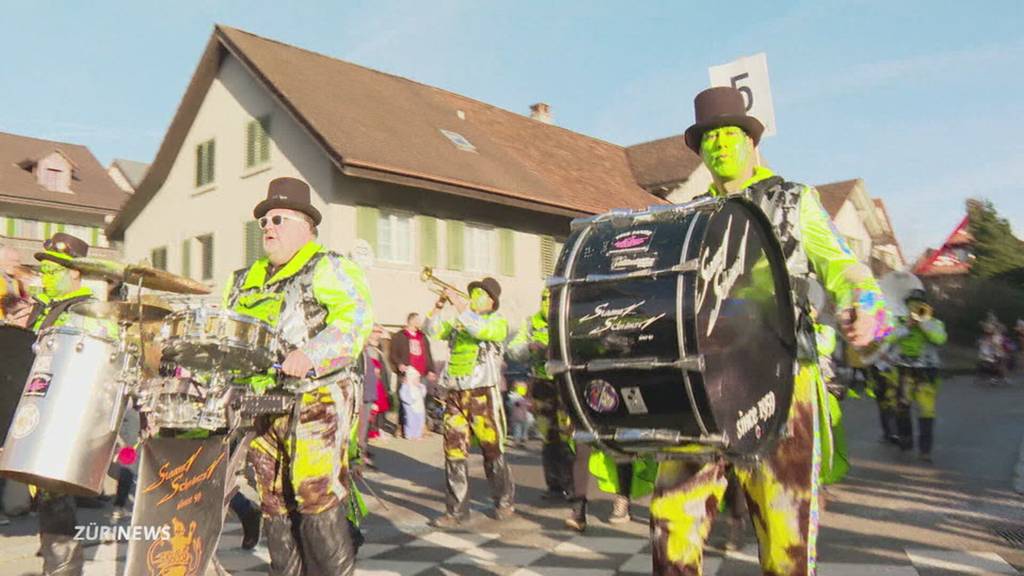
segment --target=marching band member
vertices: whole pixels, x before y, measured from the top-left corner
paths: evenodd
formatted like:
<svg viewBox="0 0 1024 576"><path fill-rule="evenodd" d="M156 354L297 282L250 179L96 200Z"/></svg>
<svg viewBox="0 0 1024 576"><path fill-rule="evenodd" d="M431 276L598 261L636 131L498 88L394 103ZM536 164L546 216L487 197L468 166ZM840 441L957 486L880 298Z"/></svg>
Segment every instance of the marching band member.
<svg viewBox="0 0 1024 576"><path fill-rule="evenodd" d="M548 328L548 316L550 304L550 291L545 288L542 293L540 309L526 319L515 337L509 344L508 353L513 360L529 363L531 380L529 388L532 398L536 426L543 440L542 465L548 491L541 497L550 500L564 499L570 496L572 489L572 469L573 457L570 441L572 437L572 426L555 382L545 369L549 339Z"/></svg>
<svg viewBox="0 0 1024 576"><path fill-rule="evenodd" d="M348 453L353 430L358 376L351 372L372 327L370 294L362 271L351 261L322 247L316 240L321 214L311 203L308 184L293 178L278 178L270 182L266 198L253 211L263 231L262 241L267 257L234 274L224 290L224 307L263 321L279 330L285 355L279 372L302 383L304 391L297 393L294 413L258 419L258 436L249 447L248 460L253 465L264 518L265 534L271 560L271 574L285 576L308 574L353 575L355 555L352 530L345 512L352 487L348 467ZM296 514L302 519L296 526L291 521Z"/></svg>
<svg viewBox="0 0 1024 576"><path fill-rule="evenodd" d="M905 298L908 315L899 317L892 339L893 346L891 351L899 372L900 399L905 399L897 414L899 434L902 448L909 449L913 447L913 436L910 403L916 404L918 412L918 446L920 460L931 462L935 413L935 404L939 383L938 370L940 366L937 347L943 345L947 339L944 323L933 316L932 308L927 302L927 296L924 290L914 288Z"/></svg>
<svg viewBox="0 0 1024 576"><path fill-rule="evenodd" d="M815 573L821 437L819 415L825 392L818 370L813 328L807 313L806 297L798 289L814 272L841 310L842 334L855 346L865 346L887 335L888 324L881 292L869 269L859 262L835 231L813 188L783 180L757 163L756 148L764 127L757 119L746 114L743 94L731 87L716 87L701 92L695 99L696 123L685 132L686 145L701 157L714 178L707 194L716 197L742 193L764 210L783 249L789 273L797 290L799 362L786 430L773 449L756 463L733 462L739 485L746 493L759 545L761 569L767 574L806 575ZM704 544L726 487L726 458L706 453L703 458L673 459L661 463L651 505L651 530L654 575L702 574Z"/></svg>
<svg viewBox="0 0 1024 576"><path fill-rule="evenodd" d="M92 291L81 285L81 272L64 267L72 258L88 256L88 244L80 239L65 233L57 233L43 244L44 251L35 254L35 258L40 261L40 271L43 291L35 297L34 305L28 318L28 325L36 334L50 327L86 322L82 317L71 314L68 309L75 304L94 299ZM39 489L36 495L44 576L80 576L84 571L84 557L81 542L74 539L76 532L76 502L73 496L53 491ZM117 328L106 326L100 321L89 319L90 328L102 328L109 333Z"/></svg>
<svg viewBox="0 0 1024 576"><path fill-rule="evenodd" d="M450 357L443 378L443 384L447 391L443 426L445 462L445 477L447 488L446 513L431 521L435 527L446 529L458 527L469 519L469 483L468 458L471 434L476 438L483 453L486 475L490 484L496 519L505 520L514 516L513 498L514 486L510 468L504 454L506 433L500 386L501 346L508 334L508 322L498 311L501 288L497 281L489 277L468 284L469 303L453 289L447 288L427 317L427 333L433 338L447 340L450 345ZM445 307L447 302L452 303L458 314L454 320L440 320L434 316Z"/></svg>

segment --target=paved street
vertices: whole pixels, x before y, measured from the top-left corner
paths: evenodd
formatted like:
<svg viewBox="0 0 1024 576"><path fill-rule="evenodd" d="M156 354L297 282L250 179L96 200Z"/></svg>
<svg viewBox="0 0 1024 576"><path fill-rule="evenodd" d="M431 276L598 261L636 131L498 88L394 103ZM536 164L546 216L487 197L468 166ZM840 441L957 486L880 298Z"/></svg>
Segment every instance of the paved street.
<svg viewBox="0 0 1024 576"><path fill-rule="evenodd" d="M935 462L931 466L878 441L877 415L873 402L849 400L844 403L854 468L845 484L830 489L819 544L819 573L825 576L880 575L1024 574L1024 511L1009 485L1024 427L1024 386L1000 389L981 388L964 378L947 382L940 393ZM560 528L567 507L545 508L540 498L539 445L511 451L518 487L517 499L520 517L502 525L490 519L480 457L473 459L475 518L466 532L440 533L426 527L427 519L439 513L443 507L440 438L433 436L423 441L387 440L376 445L378 469L366 478L388 508L368 493L367 500L373 514L366 522L367 543L360 552L357 574L362 576L459 574L574 576L642 574L650 572L645 505L636 506L634 523L614 526L605 523L611 502L599 495L586 536L575 535ZM21 517L0 531L0 575L38 574L34 517ZM759 575L753 541L738 552L722 553L723 531L714 530L707 552L707 575ZM252 553L239 550L240 526L229 523L218 553L226 569L237 576L266 573L267 552L261 545ZM123 558L123 544L89 546L87 575L119 575L117 558ZM85 510L81 522L104 522L105 510Z"/></svg>

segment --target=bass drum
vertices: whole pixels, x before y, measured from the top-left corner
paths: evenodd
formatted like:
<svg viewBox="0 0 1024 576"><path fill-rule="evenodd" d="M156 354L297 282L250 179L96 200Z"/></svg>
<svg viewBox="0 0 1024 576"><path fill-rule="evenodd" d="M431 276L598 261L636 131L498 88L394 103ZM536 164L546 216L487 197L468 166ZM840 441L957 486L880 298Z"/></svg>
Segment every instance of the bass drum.
<svg viewBox="0 0 1024 576"><path fill-rule="evenodd" d="M624 453L656 452L680 455L694 451L681 447L697 444L711 451L741 456L756 456L778 436L791 405L796 357L795 315L788 274L779 244L762 211L742 199L705 199L690 204L656 207L643 211L619 211L576 221L548 286L552 289L550 368L560 379L578 421L579 438Z"/></svg>
<svg viewBox="0 0 1024 576"><path fill-rule="evenodd" d="M34 360L33 345L37 336L30 330L11 325L0 325L0 358L4 358L0 366L0 445L5 440L19 402L23 388L27 379Z"/></svg>

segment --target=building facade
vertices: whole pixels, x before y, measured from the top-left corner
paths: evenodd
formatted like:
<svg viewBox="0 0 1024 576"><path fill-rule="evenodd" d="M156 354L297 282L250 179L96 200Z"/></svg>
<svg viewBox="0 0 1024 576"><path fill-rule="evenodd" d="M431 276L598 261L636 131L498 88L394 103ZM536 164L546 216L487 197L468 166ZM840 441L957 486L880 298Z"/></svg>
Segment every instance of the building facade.
<svg viewBox="0 0 1024 576"><path fill-rule="evenodd" d="M153 265L221 287L229 275L261 256L261 235L251 209L264 198L270 180L286 175L309 182L316 207L324 216L318 232L325 246L350 256L364 266L372 292L377 320L389 326L401 325L410 311L427 312L436 298L419 279L424 265L432 267L436 276L459 287L483 276L494 276L502 285L501 310L515 323L536 309L546 276L550 274L571 219L617 207L640 208L663 201L638 186L625 149L454 94L271 41L231 28L217 27L160 150L134 197L108 231L122 241L126 260L148 259ZM308 78L319 78L319 86L305 86Z"/></svg>

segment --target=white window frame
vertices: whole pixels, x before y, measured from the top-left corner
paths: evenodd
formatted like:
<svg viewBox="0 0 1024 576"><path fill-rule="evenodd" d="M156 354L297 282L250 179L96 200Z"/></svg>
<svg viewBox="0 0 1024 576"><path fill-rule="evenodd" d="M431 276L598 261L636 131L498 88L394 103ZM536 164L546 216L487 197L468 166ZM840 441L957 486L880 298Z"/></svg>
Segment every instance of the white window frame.
<svg viewBox="0 0 1024 576"><path fill-rule="evenodd" d="M466 272L489 273L494 274L498 267L498 239L496 229L492 226L467 222L464 228L463 240L464 244L464 264Z"/></svg>
<svg viewBox="0 0 1024 576"><path fill-rule="evenodd" d="M380 209L377 224L377 242L376 257L382 261L397 264L412 264L414 255L414 227L415 217L412 213L384 209Z"/></svg>

